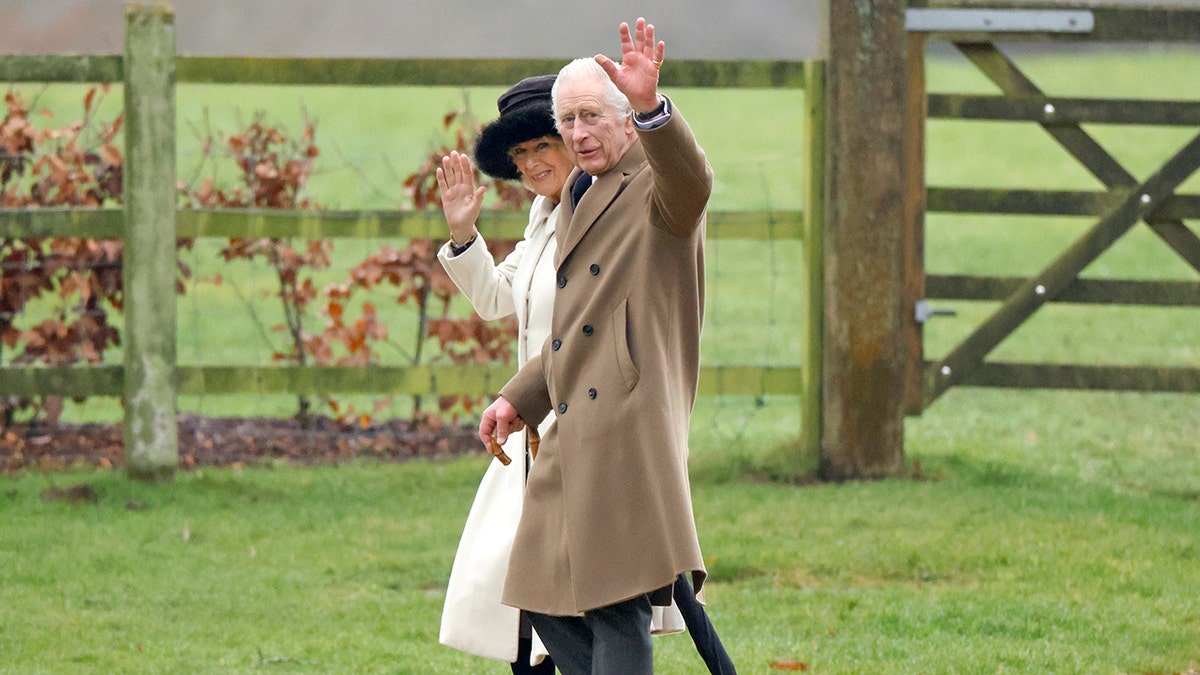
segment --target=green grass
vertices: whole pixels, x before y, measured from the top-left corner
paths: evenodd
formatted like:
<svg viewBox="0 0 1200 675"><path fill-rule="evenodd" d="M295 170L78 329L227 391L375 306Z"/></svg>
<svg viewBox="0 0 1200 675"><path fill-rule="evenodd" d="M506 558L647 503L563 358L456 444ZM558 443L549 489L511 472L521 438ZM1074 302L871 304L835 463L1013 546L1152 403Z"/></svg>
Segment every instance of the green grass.
<svg viewBox="0 0 1200 675"><path fill-rule="evenodd" d="M789 415L789 402L771 400L740 430L701 417L693 433L694 506L711 577L709 612L742 672L769 672L771 660L799 659L817 673L1175 673L1200 665L1200 462L1194 447L1200 426L1185 396L954 391L907 428L908 461L917 478L801 487L760 482L729 466L736 458L759 463L769 454L773 420ZM0 561L4 602L0 604L0 673L314 672L407 673L501 672L505 668L437 645L437 627L449 566L484 460L474 458L386 465L367 461L335 467L210 470L179 474L171 485L140 485L115 472L27 474L0 479ZM655 639L657 673L688 675L701 667L685 635ZM88 483L100 493L99 504L74 506L38 498L45 487Z"/></svg>

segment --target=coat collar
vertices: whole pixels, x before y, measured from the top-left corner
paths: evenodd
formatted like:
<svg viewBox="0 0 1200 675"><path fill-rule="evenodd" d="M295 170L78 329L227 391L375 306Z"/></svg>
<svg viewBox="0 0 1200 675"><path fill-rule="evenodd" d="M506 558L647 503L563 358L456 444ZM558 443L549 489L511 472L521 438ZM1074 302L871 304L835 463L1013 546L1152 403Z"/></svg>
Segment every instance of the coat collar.
<svg viewBox="0 0 1200 675"><path fill-rule="evenodd" d="M559 241L554 267L558 268L591 227L616 199L632 179L646 167L646 158L640 139L636 139L613 169L597 177L573 213L568 206L571 202L570 189L574 182L582 172L577 168L571 173L564 186L558 225L555 233Z"/></svg>

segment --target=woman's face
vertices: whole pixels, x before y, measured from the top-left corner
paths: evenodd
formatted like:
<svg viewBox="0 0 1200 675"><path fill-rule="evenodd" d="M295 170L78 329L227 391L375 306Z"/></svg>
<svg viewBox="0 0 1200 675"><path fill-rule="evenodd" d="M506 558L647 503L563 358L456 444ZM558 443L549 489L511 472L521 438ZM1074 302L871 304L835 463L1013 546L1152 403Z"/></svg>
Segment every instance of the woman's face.
<svg viewBox="0 0 1200 675"><path fill-rule="evenodd" d="M508 155L520 173L524 184L534 192L548 198L557 203L564 184L573 168L571 161L561 138L557 136L545 136L518 144L509 149Z"/></svg>

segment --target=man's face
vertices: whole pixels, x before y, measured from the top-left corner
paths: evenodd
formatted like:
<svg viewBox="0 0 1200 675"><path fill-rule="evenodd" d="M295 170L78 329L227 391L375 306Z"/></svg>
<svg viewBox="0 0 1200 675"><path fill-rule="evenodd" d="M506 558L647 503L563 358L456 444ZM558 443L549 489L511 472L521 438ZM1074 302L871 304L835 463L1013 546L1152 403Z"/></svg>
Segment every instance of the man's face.
<svg viewBox="0 0 1200 675"><path fill-rule="evenodd" d="M556 100L556 119L560 133L575 164L588 173L595 176L606 173L618 163L635 139L635 133L630 116L620 114L608 105L602 95L602 83L589 80L577 80L561 84Z"/></svg>

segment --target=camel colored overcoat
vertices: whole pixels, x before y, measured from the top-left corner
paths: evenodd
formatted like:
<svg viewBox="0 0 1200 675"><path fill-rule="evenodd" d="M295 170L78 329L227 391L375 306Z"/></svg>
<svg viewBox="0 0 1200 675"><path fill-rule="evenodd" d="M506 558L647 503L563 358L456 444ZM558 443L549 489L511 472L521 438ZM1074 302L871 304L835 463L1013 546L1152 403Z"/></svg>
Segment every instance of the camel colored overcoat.
<svg viewBox="0 0 1200 675"><path fill-rule="evenodd" d="M511 434L503 448L513 461L508 467L493 459L480 484L466 521L447 585L439 636L440 643L475 655L511 662L517 658L520 627L520 611L500 601L523 499L527 464L525 431ZM483 320L494 320L515 314L518 320L517 363L522 365L539 352L550 330L555 285L553 220L559 207L538 195L531 206L529 223L517 247L500 263L493 262L482 233L474 244L460 255L454 257L448 242L439 250L438 258L449 275ZM678 607L654 607L650 630L655 635L681 632L686 627ZM548 653L534 630L530 659L531 666L540 663ZM539 430L546 433L553 420L553 414L539 424Z"/></svg>
<svg viewBox="0 0 1200 675"><path fill-rule="evenodd" d="M704 247L706 208L712 185L712 170L677 108L667 123L651 131L637 130L638 138L614 169L598 177L573 213L568 209L575 172L566 184L557 225L557 287L550 335L540 355L531 359L500 392L525 420L541 420L551 409L557 414L528 477L526 495L506 578L503 601L518 608L553 615L575 615L649 592L660 602L679 573L691 572L696 592L701 590L705 572L694 521L687 468L689 423L697 388L700 337L704 303Z"/></svg>

